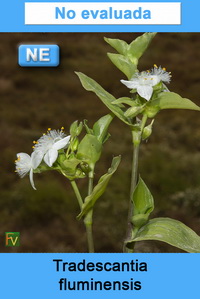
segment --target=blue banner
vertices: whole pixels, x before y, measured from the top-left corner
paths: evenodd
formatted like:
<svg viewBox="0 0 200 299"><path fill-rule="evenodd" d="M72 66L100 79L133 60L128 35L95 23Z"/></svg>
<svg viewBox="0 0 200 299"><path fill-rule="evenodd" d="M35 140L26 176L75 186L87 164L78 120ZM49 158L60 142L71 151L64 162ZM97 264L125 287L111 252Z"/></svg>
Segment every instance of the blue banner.
<svg viewBox="0 0 200 299"><path fill-rule="evenodd" d="M157 299L180 298L185 299L197 297L199 292L199 278L198 265L200 261L200 254L55 254L0 254L1 270L0 269L1 280L1 295L6 298L18 298L25 299L46 298L50 299L69 298L114 298L122 298L123 295L127 298L152 298Z"/></svg>
<svg viewBox="0 0 200 299"><path fill-rule="evenodd" d="M33 1L24 0L18 1L11 0L1 3L0 18L0 31L3 32L143 32L147 31L170 32L200 32L199 13L199 1L195 0L173 1L148 1L132 1L128 0L124 1L115 0L105 1L59 1L53 0Z"/></svg>

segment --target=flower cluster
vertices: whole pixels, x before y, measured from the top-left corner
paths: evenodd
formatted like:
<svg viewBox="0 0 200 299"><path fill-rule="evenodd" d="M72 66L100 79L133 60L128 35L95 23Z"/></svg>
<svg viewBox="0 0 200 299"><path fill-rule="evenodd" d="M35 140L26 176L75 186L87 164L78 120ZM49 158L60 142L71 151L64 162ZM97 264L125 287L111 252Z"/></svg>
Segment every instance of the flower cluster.
<svg viewBox="0 0 200 299"><path fill-rule="evenodd" d="M41 164L43 160L48 167L52 167L56 161L58 157L59 150L67 148L70 142L70 136L68 136L63 132L64 128L62 127L60 131L58 130L54 130L48 129L47 133L44 133L42 137L40 137L37 141L33 141L34 145L32 154L30 156L26 153L18 153L16 162L15 160L16 167L16 171L22 179L28 172L29 174L30 182L32 187L36 190L33 179L33 175L34 171L38 168L40 164Z"/></svg>
<svg viewBox="0 0 200 299"><path fill-rule="evenodd" d="M153 92L153 87L162 81L166 83L170 83L171 77L171 73L166 71L166 69L161 67L157 67L157 65L153 65L155 66L150 71L136 72L134 76L132 77L130 81L122 80L120 81L130 89L136 89L138 94L142 97L148 101L151 99Z"/></svg>

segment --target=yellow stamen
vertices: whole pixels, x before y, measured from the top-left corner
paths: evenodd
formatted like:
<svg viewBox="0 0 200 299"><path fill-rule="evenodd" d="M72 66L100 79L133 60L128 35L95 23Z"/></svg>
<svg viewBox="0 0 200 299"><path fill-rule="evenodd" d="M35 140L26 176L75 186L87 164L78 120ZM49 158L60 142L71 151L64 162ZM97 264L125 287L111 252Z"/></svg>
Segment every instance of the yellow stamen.
<svg viewBox="0 0 200 299"><path fill-rule="evenodd" d="M163 70L166 71L166 68L164 66Z"/></svg>
<svg viewBox="0 0 200 299"><path fill-rule="evenodd" d="M35 147L36 146L32 146L33 150Z"/></svg>
<svg viewBox="0 0 200 299"><path fill-rule="evenodd" d="M158 67L155 63L154 66L155 68L159 68Z"/></svg>
<svg viewBox="0 0 200 299"><path fill-rule="evenodd" d="M45 133L43 133L43 136L47 134Z"/></svg>
<svg viewBox="0 0 200 299"><path fill-rule="evenodd" d="M61 127L61 130L64 130L64 127Z"/></svg>
<svg viewBox="0 0 200 299"><path fill-rule="evenodd" d="M50 129L52 128L48 128L48 131L52 130Z"/></svg>

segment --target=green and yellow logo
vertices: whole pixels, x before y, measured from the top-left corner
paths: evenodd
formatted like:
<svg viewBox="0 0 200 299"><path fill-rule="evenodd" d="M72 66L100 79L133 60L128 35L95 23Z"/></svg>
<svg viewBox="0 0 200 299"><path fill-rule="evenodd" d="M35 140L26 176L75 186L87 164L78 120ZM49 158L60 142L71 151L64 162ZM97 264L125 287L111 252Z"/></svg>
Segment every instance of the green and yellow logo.
<svg viewBox="0 0 200 299"><path fill-rule="evenodd" d="M5 232L5 246L8 247L15 247L20 245L20 233L18 232Z"/></svg>

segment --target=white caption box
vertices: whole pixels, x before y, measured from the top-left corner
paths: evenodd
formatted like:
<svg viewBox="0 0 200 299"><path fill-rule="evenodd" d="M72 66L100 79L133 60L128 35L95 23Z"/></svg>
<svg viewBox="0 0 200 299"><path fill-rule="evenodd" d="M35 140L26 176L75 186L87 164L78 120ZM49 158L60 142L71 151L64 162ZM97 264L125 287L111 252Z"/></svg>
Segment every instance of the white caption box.
<svg viewBox="0 0 200 299"><path fill-rule="evenodd" d="M139 25L181 25L181 2L167 2L163 3L153 2L100 2L78 2L74 3L70 2L33 2L31 3L25 3L25 24L28 25L132 25L130 24Z"/></svg>

